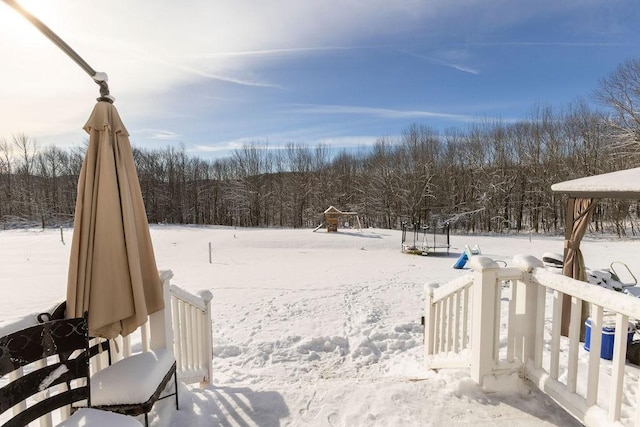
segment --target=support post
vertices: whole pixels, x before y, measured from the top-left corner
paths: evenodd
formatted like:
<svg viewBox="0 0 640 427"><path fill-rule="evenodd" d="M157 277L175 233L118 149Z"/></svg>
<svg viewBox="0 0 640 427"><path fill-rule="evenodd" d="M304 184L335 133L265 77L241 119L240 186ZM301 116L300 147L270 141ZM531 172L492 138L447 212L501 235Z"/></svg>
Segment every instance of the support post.
<svg viewBox="0 0 640 427"><path fill-rule="evenodd" d="M513 260L513 265L523 273L521 277L516 284L515 318L513 320L515 323L515 355L524 365L529 359L536 360L538 355L541 357L542 353L542 348L536 348L536 343L541 342L543 339L537 340L536 336L543 333L543 329L539 329L540 323L540 319L544 317L544 313L545 301L539 299L544 298L544 293L540 294L538 287L531 282L531 273L534 268L543 267L542 261L534 257L522 255L516 255ZM542 313L538 312L541 308Z"/></svg>
<svg viewBox="0 0 640 427"><path fill-rule="evenodd" d="M213 296L209 290L198 293L205 303L204 322L204 339L202 351L203 352L202 356L207 370L207 375L201 382L201 386L205 386L211 383L211 377L213 370L213 366L212 362L213 352L212 325L212 314L211 303Z"/></svg>
<svg viewBox="0 0 640 427"><path fill-rule="evenodd" d="M517 282L517 292L518 298L516 302L516 330L517 328L516 336L522 340L516 348L516 355L524 364L530 359L535 359L536 353L536 349L535 345L536 341L538 308L538 288L530 283L530 272L523 272L523 280Z"/></svg>
<svg viewBox="0 0 640 427"><path fill-rule="evenodd" d="M149 315L150 339L150 349L153 350L165 348L173 353L173 338L172 323L171 304L170 281L173 276L172 270L159 271L162 286L164 303L164 309L158 311Z"/></svg>
<svg viewBox="0 0 640 427"><path fill-rule="evenodd" d="M429 357L434 354L434 342L435 320L435 315L436 311L433 305L433 290L440 286L436 283L430 283L425 285L425 304L424 327L424 355L426 364L429 369Z"/></svg>
<svg viewBox="0 0 640 427"><path fill-rule="evenodd" d="M490 258L481 256L473 256L471 263L471 267L474 271L473 295L471 359L471 377L477 384L482 385L483 378L491 373L495 365L494 343L495 335L495 316L499 316L496 305L496 294L498 287L498 264Z"/></svg>

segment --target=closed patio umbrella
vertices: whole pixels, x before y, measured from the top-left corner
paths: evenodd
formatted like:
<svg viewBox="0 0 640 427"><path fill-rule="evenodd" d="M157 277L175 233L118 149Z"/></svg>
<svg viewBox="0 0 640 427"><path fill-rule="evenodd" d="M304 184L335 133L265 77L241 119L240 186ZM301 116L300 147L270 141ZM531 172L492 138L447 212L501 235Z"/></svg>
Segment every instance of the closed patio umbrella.
<svg viewBox="0 0 640 427"><path fill-rule="evenodd" d="M67 317L77 317L88 309L90 335L112 338L120 334L126 336L146 321L147 315L164 308L162 292L144 206L127 131L123 124L115 107L108 100L98 102L84 128L89 134L89 144L79 177L67 290Z"/></svg>
<svg viewBox="0 0 640 427"><path fill-rule="evenodd" d="M100 98L84 128L89 134L89 144L79 177L67 289L66 317L81 317L88 309L90 335L111 338L121 335L126 336L146 321L149 314L164 308L163 296L150 237L145 210L127 132L114 106L109 91L106 74L97 72L47 26L13 0L1 0L24 17L82 68L100 87Z"/></svg>

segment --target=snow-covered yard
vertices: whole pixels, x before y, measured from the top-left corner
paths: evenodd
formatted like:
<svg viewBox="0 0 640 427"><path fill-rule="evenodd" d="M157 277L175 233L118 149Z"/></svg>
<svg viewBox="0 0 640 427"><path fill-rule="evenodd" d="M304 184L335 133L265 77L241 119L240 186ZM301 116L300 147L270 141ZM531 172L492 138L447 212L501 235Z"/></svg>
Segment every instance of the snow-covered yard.
<svg viewBox="0 0 640 427"><path fill-rule="evenodd" d="M452 251L422 257L400 253L400 231L375 229L331 232L303 230L239 229L220 227L152 226L152 236L159 268L174 271L173 282L190 291L208 289L213 292L214 371L212 384L204 389L181 386L181 409L177 413L169 401L159 402L150 417L152 426L371 426L424 426L486 424L497 425L578 425L547 397L515 376L502 378L496 383L489 382L484 390L474 384L465 370L426 371L423 362L422 329L420 321L424 308L424 283L445 283L465 272L450 267L467 244L478 244L484 255L509 263L516 253L541 257L544 252L562 252L562 237L514 236L452 236ZM65 229L62 243L60 230L16 230L0 232L1 321L48 309L55 300L64 300L71 230ZM637 241L586 238L582 244L587 265L606 268L612 260L636 265ZM209 242L214 250L209 264Z"/></svg>

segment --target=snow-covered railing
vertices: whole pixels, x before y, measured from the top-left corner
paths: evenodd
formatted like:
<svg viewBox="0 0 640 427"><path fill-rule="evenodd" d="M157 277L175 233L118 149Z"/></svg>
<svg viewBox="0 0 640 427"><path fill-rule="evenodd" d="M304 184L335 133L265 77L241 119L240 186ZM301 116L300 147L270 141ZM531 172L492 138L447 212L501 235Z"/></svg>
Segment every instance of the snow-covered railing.
<svg viewBox="0 0 640 427"><path fill-rule="evenodd" d="M174 285L171 285L171 305L174 339L174 352L177 364L178 374L178 379L186 383L195 383L208 384L211 378L212 368L212 351L211 306L212 294L208 291L202 291L198 297Z"/></svg>
<svg viewBox="0 0 640 427"><path fill-rule="evenodd" d="M176 361L178 380L188 384L195 383L206 384L210 383L212 368L212 349L211 306L212 294L208 291L203 291L196 295L170 283L174 273L167 271L160 271L166 308L149 316L149 320L136 331L123 339L117 338L118 353L112 352L112 356L117 360L139 352L167 348L172 349ZM107 357L103 355L92 359L94 371L99 370L108 364Z"/></svg>
<svg viewBox="0 0 640 427"><path fill-rule="evenodd" d="M436 284L430 284L425 287L426 292L425 317L425 358L428 368L436 369L442 367L469 367L470 330L469 326L471 318L470 289L473 282L473 275L469 274L451 282L445 287L440 287Z"/></svg>
<svg viewBox="0 0 640 427"><path fill-rule="evenodd" d="M626 363L627 343L627 326L630 320L640 319L640 299L575 280L545 270L541 261L533 257L515 256L513 263L515 267L503 268L489 258L477 256L471 259L472 273L440 287L426 286L425 337L425 359L428 368L469 366L472 378L481 385L485 376L516 370L551 397L583 424L590 426L613 425L639 425L640 395L637 391L640 368ZM591 331L598 331L602 329L604 315L615 318L614 350L611 361L601 359L602 333L590 334L590 352L586 353L581 347L580 337L582 302L591 304ZM567 337L560 337L563 295L571 297L570 329Z"/></svg>

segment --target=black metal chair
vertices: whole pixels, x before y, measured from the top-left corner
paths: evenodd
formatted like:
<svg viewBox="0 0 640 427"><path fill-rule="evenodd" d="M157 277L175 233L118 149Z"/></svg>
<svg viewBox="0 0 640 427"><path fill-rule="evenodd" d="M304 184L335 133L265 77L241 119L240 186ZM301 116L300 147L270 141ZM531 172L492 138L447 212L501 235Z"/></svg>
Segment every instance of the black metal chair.
<svg viewBox="0 0 640 427"><path fill-rule="evenodd" d="M72 319L46 320L41 324L21 330L0 338L0 378L22 368L24 373L0 388L0 421L4 427L21 427L57 409L69 405L74 414L60 425L67 427L81 425L100 426L105 424L115 426L142 426L135 418L91 408L91 381L89 373L89 362L92 352L97 352L98 348L89 349L87 320L86 316ZM77 402L86 402L87 407L74 412L73 404ZM10 411L16 405L24 405L18 411Z"/></svg>
<svg viewBox="0 0 640 427"><path fill-rule="evenodd" d="M94 375L94 389L98 391L92 402L92 407L131 416L144 415L146 427L149 423L148 414L156 402L174 396L176 409L179 410L179 403L177 374L175 358L164 350L139 353L131 356L112 365L111 345L109 340L102 340L89 348L89 359L100 353L105 352L108 356L108 366ZM42 313L38 315L38 321L43 322L65 318L66 302L62 302L50 313ZM135 366L148 372L146 376L156 379L148 384L135 383L135 379L123 376ZM122 391L115 400L112 394L105 399L102 391L116 389L121 387ZM171 380L173 380L174 392L165 391ZM136 389L136 393L131 393L132 389Z"/></svg>

